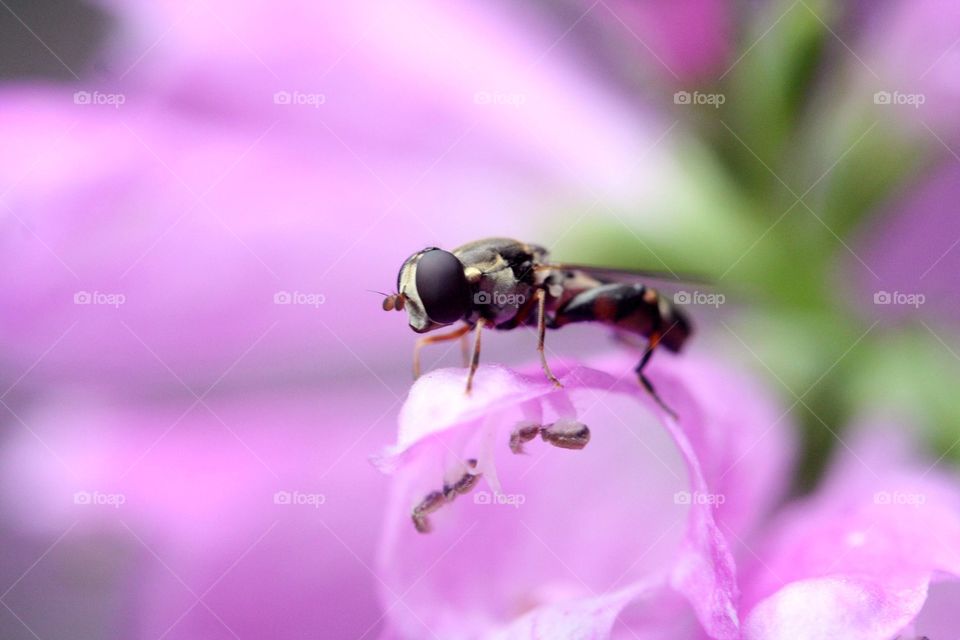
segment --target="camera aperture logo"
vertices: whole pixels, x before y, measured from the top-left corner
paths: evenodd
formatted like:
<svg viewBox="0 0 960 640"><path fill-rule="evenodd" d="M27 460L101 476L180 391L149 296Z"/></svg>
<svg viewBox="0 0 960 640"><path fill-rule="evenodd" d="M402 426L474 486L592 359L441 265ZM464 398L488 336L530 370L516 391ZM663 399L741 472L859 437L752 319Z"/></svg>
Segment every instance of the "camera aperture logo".
<svg viewBox="0 0 960 640"><path fill-rule="evenodd" d="M275 293L273 299L274 304L283 305L291 305L312 306L317 309L326 302L325 296L320 293L314 293L282 290Z"/></svg>
<svg viewBox="0 0 960 640"><path fill-rule="evenodd" d="M494 305L502 307L518 307L525 303L527 299L523 294L506 293L496 292L480 291L473 295L474 304L481 305Z"/></svg>
<svg viewBox="0 0 960 640"><path fill-rule="evenodd" d="M673 503L680 505L713 505L718 506L724 504L726 499L724 494L705 493L697 491L692 492L686 491L679 491L674 494Z"/></svg>
<svg viewBox="0 0 960 640"><path fill-rule="evenodd" d="M896 291L890 292L881 290L874 293L873 300L875 305L911 306L917 309L924 304L926 299L924 294L920 293L909 293Z"/></svg>
<svg viewBox="0 0 960 640"><path fill-rule="evenodd" d="M720 293L711 293L696 291L689 292L687 291L679 291L673 297L674 304L712 306L717 308L725 303L725 296Z"/></svg>
<svg viewBox="0 0 960 640"><path fill-rule="evenodd" d="M81 305L87 305L110 306L117 308L126 303L126 298L124 294L120 293L110 293L95 291L91 292L85 291L76 291L73 297L74 304Z"/></svg>
<svg viewBox="0 0 960 640"><path fill-rule="evenodd" d="M126 102L126 96L122 93L109 93L107 92L79 90L73 93L73 103L77 105L86 106L90 105L95 106L111 106L117 109Z"/></svg>
<svg viewBox="0 0 960 640"><path fill-rule="evenodd" d="M92 492L84 490L73 493L73 503L77 505L92 506L105 506L112 507L117 509L126 502L126 496L121 493L109 493L97 491Z"/></svg>
<svg viewBox="0 0 960 640"><path fill-rule="evenodd" d="M317 493L303 492L296 490L293 491L281 490L273 493L273 503L278 505L299 506L309 506L317 509L326 502L325 494Z"/></svg>
<svg viewBox="0 0 960 640"><path fill-rule="evenodd" d="M726 102L726 96L722 93L705 93L698 91L690 92L681 90L675 93L673 99L674 103L678 105L700 105L711 106L717 109Z"/></svg>
<svg viewBox="0 0 960 640"><path fill-rule="evenodd" d="M273 94L273 103L277 105L288 106L304 106L318 108L326 103L326 98L325 94L317 92L308 92L279 90Z"/></svg>
<svg viewBox="0 0 960 640"><path fill-rule="evenodd" d="M514 494L498 493L486 491L476 491L473 496L473 503L479 505L510 506L518 508L525 503L526 499L525 494Z"/></svg>
<svg viewBox="0 0 960 640"><path fill-rule="evenodd" d="M926 102L926 96L922 93L906 93L898 91L888 92L890 91L877 91L873 97L874 104L879 105L902 106L902 105L911 106L917 109Z"/></svg>

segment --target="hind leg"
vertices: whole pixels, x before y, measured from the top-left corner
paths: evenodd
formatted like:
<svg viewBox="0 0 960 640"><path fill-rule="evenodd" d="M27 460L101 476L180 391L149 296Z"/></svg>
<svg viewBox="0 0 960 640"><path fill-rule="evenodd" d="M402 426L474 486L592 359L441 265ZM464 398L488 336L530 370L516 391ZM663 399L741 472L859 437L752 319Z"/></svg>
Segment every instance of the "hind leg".
<svg viewBox="0 0 960 640"><path fill-rule="evenodd" d="M676 420L678 415L659 397L652 383L645 374L644 370L660 342L661 332L655 332L650 335L647 347L640 361L635 369L638 376L639 381L650 394L660 407Z"/></svg>
<svg viewBox="0 0 960 640"><path fill-rule="evenodd" d="M676 414L659 396L644 371L653 353L661 345L665 335L681 325L676 313L666 304L656 291L639 284L610 283L601 285L581 292L556 312L554 324L558 327L577 322L599 322L635 335L647 337L647 345L641 360L635 368L639 381L662 409L676 419ZM663 345L675 352L683 341L672 334L670 339Z"/></svg>

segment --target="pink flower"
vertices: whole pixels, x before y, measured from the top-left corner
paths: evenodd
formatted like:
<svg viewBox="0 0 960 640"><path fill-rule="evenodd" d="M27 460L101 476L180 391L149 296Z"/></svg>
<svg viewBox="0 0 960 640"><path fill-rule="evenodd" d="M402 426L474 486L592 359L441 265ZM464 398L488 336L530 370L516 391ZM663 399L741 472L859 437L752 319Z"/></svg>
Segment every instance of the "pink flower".
<svg viewBox="0 0 960 640"><path fill-rule="evenodd" d="M630 373L618 379L597 369L577 367L557 371L566 388L557 391L539 372L524 376L492 365L479 370L474 393L464 395L462 370L435 371L416 383L401 414L399 441L377 464L395 475L379 566L386 583L382 596L393 628L401 637L422 637L428 630L442 637L475 637L502 634L506 637L550 637L549 629L605 638L621 611L633 600L677 603L671 593L680 593L705 629L716 638L738 637L738 592L734 559L725 532L731 529L746 537L784 485L789 433L779 426L775 409L747 380L693 359L664 359L651 366L660 393L681 417L677 423L665 417ZM432 533L420 535L411 521L411 509L431 493L480 476L471 492L448 502L429 515ZM540 439L523 445L531 455L514 456L509 445L517 427L553 424ZM574 453L550 446L547 442L577 432L587 425L590 443ZM630 371L622 362L608 361L597 368L610 371Z"/></svg>
<svg viewBox="0 0 960 640"><path fill-rule="evenodd" d="M106 3L117 17L118 37L92 72L71 86L5 85L0 125L1 248L8 277L0 283L0 348L9 385L5 390L3 545L27 561L12 568L22 579L3 601L42 637L73 635L139 637L232 637L218 618L242 637L377 634L382 621L375 600L374 539L383 516L384 488L365 454L384 445L392 418L389 403L409 382L409 329L384 315L371 289L388 289L403 258L428 243L450 245L495 233L542 239L545 217L578 202L635 203L637 193L668 193L663 176L678 177L679 162L665 137L671 125L647 116L576 62L554 33L502 9L428 3L397 5L287 3L284 7L216 2ZM324 493L323 509L284 509L271 501L274 492ZM323 95L322 106L285 104L274 95L282 91ZM124 496L119 508L72 504L76 492L96 497ZM83 103L83 91L123 94L120 107ZM209 414L182 385L198 392L215 387ZM52 592L91 615L74 615ZM64 566L81 576L63 586ZM54 542L51 553L31 569L30 563ZM99 574L102 590L82 588Z"/></svg>
<svg viewBox="0 0 960 640"><path fill-rule="evenodd" d="M943 607L944 599L956 604L960 577L960 498L955 473L943 473L922 457L908 455L910 448L901 427L873 419L854 431L817 494L789 505L766 529L742 572L744 629L747 638L815 637L888 638L904 633L946 638L956 632L956 612Z"/></svg>
<svg viewBox="0 0 960 640"><path fill-rule="evenodd" d="M390 288L395 266L426 243L451 246L496 232L551 244L622 212L654 211L619 222L666 240L693 235L707 240L697 260L734 259L766 228L747 221L741 202L692 137L671 141L672 119L650 112L580 58L566 27L502 5L423 2L322 4L293 0L279 10L264 3L101 0L117 18L118 36L92 73L70 86L4 86L0 128L0 247L8 276L0 284L0 352L12 386L2 396L9 426L2 444L3 543L18 579L0 599L21 626L41 637L361 637L508 637L609 636L751 638L944 634L957 592L957 502L954 481L872 452L884 440L863 439L818 493L771 515L788 482L794 440L775 401L748 378L696 357L655 360L650 374L681 420L673 422L651 402L620 359L559 368L567 387L556 391L535 371L482 367L473 396L463 396L461 371L437 370L415 386L401 417L400 442L377 461L396 476L389 493L363 456L383 445L408 374L407 326L383 315L369 290ZM640 58L650 46L667 81L701 78L729 59L730 2L593 4ZM937 122L949 130L950 66L944 57L930 75ZM82 102L91 90L123 95L118 108ZM904 21L911 38L939 13L925 10L921 21ZM929 42L946 46L950 20ZM202 402L192 392L217 388Z"/></svg>
<svg viewBox="0 0 960 640"><path fill-rule="evenodd" d="M693 358L661 359L654 369L654 380L680 419L673 423L628 374L621 379L585 366L563 369L564 390L552 388L538 371L525 376L493 365L480 369L474 394L464 395L462 370L434 371L415 385L402 412L398 443L376 462L395 476L378 569L386 581L380 595L396 637L553 637L571 634L586 637L818 638L822 637L887 638L911 628L922 612L931 581L960 576L960 493L953 482L920 467L893 462L887 453L905 448L882 435L864 435L814 497L796 501L772 518L769 507L783 495L792 439L773 403L745 378ZM519 432L542 436L523 445L529 456L512 453ZM585 446L574 452L549 445L563 436ZM606 361L598 369L629 372L625 362ZM428 535L416 531L424 519L430 524Z"/></svg>

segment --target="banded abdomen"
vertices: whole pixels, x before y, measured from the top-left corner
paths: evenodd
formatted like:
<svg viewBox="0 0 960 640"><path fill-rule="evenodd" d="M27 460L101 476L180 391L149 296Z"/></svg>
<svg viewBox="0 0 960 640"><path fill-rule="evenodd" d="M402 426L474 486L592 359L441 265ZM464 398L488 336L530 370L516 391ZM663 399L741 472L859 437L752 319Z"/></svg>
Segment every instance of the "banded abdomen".
<svg viewBox="0 0 960 640"><path fill-rule="evenodd" d="M580 322L597 322L636 334L648 339L656 336L660 345L673 352L679 351L692 333L692 327L686 316L656 290L639 283L608 283L595 286L578 292L555 309L550 320L550 328L558 328L568 324Z"/></svg>

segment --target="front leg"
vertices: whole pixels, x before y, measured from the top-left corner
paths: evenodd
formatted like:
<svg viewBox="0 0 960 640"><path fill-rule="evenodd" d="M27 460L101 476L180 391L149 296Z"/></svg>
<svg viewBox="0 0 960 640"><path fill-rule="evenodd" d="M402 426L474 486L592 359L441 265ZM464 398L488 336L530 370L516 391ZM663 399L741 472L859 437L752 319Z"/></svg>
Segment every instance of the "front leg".
<svg viewBox="0 0 960 640"><path fill-rule="evenodd" d="M415 344L413 358L413 375L415 380L419 377L421 368L420 363L420 352L423 347L430 344L454 340L466 335L470 331L471 327L467 324L449 333L422 337L417 340Z"/></svg>

